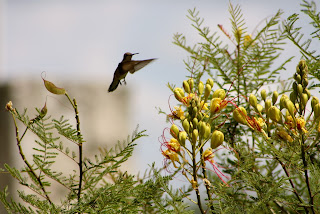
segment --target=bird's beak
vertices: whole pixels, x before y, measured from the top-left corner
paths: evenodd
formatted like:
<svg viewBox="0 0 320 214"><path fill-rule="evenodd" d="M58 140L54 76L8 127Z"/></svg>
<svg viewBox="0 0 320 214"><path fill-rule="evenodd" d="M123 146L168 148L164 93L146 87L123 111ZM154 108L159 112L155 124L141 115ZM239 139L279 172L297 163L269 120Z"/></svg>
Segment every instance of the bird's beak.
<svg viewBox="0 0 320 214"><path fill-rule="evenodd" d="M140 53L134 53L131 55L135 55Z"/></svg>

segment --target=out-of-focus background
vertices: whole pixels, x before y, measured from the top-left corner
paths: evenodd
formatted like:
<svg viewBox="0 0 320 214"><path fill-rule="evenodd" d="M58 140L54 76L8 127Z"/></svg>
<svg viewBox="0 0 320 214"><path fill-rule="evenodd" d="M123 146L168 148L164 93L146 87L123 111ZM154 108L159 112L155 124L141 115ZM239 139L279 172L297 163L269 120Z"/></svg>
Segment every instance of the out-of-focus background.
<svg viewBox="0 0 320 214"><path fill-rule="evenodd" d="M191 21L186 17L188 9L196 8L205 19L204 26L209 26L212 31L219 31L217 24L222 24L227 31L231 32L228 9L229 1L155 1L141 0L137 1L75 0L0 0L0 87L2 91L0 99L1 118L0 141L1 147L0 168L6 162L16 165L17 151L14 139L14 125L6 120L10 118L3 108L7 101L12 100L14 107L21 111L27 107L31 115L36 113L33 107L42 108L47 99L48 114L64 114L73 120L72 109L66 104L65 99L48 93L43 86L40 73L45 71L46 79L67 90L70 96L78 100L82 130L87 143L88 154L97 153L97 149L126 138L139 125L139 130L146 129L149 136L140 139L131 159L131 165L126 169L133 174L144 170L154 161L159 168L164 164L158 139L166 125L165 116L158 114L157 106L169 113L168 100L171 93L165 85L169 82L179 86L187 73L183 61L188 56L184 50L172 44L174 34L178 32L185 34L190 45L196 43L200 38L191 26ZM246 20L249 33L254 33L255 28L280 9L284 11L283 20L293 13L300 13L300 0L271 0L267 1L245 0L232 0L232 4L240 4ZM134 59L158 58L159 59L133 75L129 74L126 79L127 85L120 86L115 92L110 93L106 92L113 77L113 73L125 52L138 52ZM285 78L291 76L300 57L299 52L289 44L286 48L286 56L295 55L295 60L287 66L287 71L282 71ZM1 188L7 182L0 179ZM30 145L25 147L31 151L32 141Z"/></svg>

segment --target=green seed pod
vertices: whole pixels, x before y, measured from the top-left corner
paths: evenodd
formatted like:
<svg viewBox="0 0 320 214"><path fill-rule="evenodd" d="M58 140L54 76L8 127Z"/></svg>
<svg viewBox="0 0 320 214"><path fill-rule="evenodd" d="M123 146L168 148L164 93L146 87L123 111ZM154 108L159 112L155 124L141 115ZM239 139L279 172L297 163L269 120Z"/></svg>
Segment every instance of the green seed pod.
<svg viewBox="0 0 320 214"><path fill-rule="evenodd" d="M198 94L201 95L203 94L204 89L204 85L202 81L200 81L198 87Z"/></svg>
<svg viewBox="0 0 320 214"><path fill-rule="evenodd" d="M224 139L224 135L221 131L217 130L216 130L212 133L211 142L211 147L212 149L216 149L218 147L223 143Z"/></svg>
<svg viewBox="0 0 320 214"><path fill-rule="evenodd" d="M174 124L173 124L170 129L170 133L173 137L177 139L178 137L179 132L179 128Z"/></svg>
<svg viewBox="0 0 320 214"><path fill-rule="evenodd" d="M271 120L272 120L277 123L282 123L282 116L281 112L277 107L273 106L272 105L268 111L268 114Z"/></svg>
<svg viewBox="0 0 320 214"><path fill-rule="evenodd" d="M298 84L297 89L299 95L301 96L303 92L303 88L301 84Z"/></svg>
<svg viewBox="0 0 320 214"><path fill-rule="evenodd" d="M183 87L186 93L190 93L190 87L188 81L184 80L183 83Z"/></svg>
<svg viewBox="0 0 320 214"><path fill-rule="evenodd" d="M44 84L45 86L48 91L54 94L59 95L66 94L66 90L64 88L60 88L56 86L51 82L44 79L43 78Z"/></svg>
<svg viewBox="0 0 320 214"><path fill-rule="evenodd" d="M181 101L184 96L184 92L182 88L175 88L174 90L174 94L175 98L179 101Z"/></svg>
<svg viewBox="0 0 320 214"><path fill-rule="evenodd" d="M297 98L297 95L293 90L290 94L290 100L294 103L295 103Z"/></svg>
<svg viewBox="0 0 320 214"><path fill-rule="evenodd" d="M265 101L265 110L267 115L268 115L268 111L271 106L271 100L269 99Z"/></svg>
<svg viewBox="0 0 320 214"><path fill-rule="evenodd" d="M277 91L274 91L272 97L272 103L274 106L277 100L279 95Z"/></svg>
<svg viewBox="0 0 320 214"><path fill-rule="evenodd" d="M263 89L260 94L261 94L262 101L263 99L265 102L267 95L266 91L267 90Z"/></svg>
<svg viewBox="0 0 320 214"><path fill-rule="evenodd" d="M247 123L247 119L246 121L247 115L247 113L245 108L240 106L241 107L236 108L233 112L233 118L239 123L244 124L246 125Z"/></svg>
<svg viewBox="0 0 320 214"><path fill-rule="evenodd" d="M256 109L257 107L257 99L255 95L251 94L250 93L249 100L250 105Z"/></svg>
<svg viewBox="0 0 320 214"><path fill-rule="evenodd" d="M314 110L314 106L319 103L319 99L318 98L313 96L311 101L311 105L313 112Z"/></svg>
<svg viewBox="0 0 320 214"><path fill-rule="evenodd" d="M217 89L213 94L213 98L220 98L222 100L225 98L226 94L224 89Z"/></svg>
<svg viewBox="0 0 320 214"><path fill-rule="evenodd" d="M187 138L187 133L185 131L181 131L180 133L179 131L179 141L180 145L181 145L185 147L185 142Z"/></svg>
<svg viewBox="0 0 320 214"><path fill-rule="evenodd" d="M210 84L206 84L204 96L204 98L205 102L208 98L211 92L211 85Z"/></svg>
<svg viewBox="0 0 320 214"><path fill-rule="evenodd" d="M194 81L191 77L190 79L189 77L188 82L191 92L193 89L194 85Z"/></svg>
<svg viewBox="0 0 320 214"><path fill-rule="evenodd" d="M207 84L209 84L211 87L212 88L214 84L213 80L211 78L207 79L206 85Z"/></svg>
<svg viewBox="0 0 320 214"><path fill-rule="evenodd" d="M198 130L196 129L194 129L192 135L192 144L195 145L198 138Z"/></svg>
<svg viewBox="0 0 320 214"><path fill-rule="evenodd" d="M185 118L182 124L183 127L186 132L189 133L189 127L190 129L189 121L186 119Z"/></svg>

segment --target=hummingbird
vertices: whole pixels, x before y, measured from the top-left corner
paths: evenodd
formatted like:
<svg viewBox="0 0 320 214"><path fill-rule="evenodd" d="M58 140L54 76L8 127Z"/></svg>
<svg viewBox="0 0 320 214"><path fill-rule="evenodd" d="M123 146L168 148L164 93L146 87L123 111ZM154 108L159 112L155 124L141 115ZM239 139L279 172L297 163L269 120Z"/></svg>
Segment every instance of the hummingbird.
<svg viewBox="0 0 320 214"><path fill-rule="evenodd" d="M155 58L143 60L132 60L132 56L139 53L134 53L126 52L123 57L123 60L119 63L117 68L114 73L113 80L110 86L109 87L108 92L110 92L114 91L118 87L119 83L122 84L121 81L123 78L123 83L126 84L125 78L129 71L132 74L137 71L141 69L154 60L155 60Z"/></svg>

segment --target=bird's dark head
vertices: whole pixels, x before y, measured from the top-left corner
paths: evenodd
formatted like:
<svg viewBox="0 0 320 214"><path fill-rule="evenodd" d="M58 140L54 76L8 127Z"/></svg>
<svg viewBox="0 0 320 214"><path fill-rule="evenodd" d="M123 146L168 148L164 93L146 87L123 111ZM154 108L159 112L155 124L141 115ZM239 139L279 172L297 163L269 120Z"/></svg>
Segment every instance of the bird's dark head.
<svg viewBox="0 0 320 214"><path fill-rule="evenodd" d="M130 60L131 60L132 56L136 54L137 54L139 53L134 53L126 52L124 55L123 60L127 60L125 61Z"/></svg>

